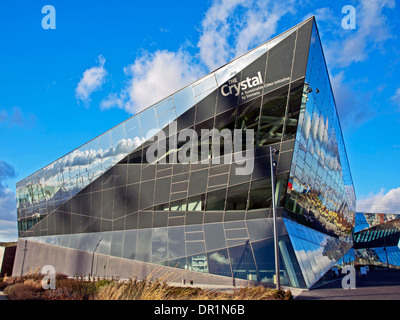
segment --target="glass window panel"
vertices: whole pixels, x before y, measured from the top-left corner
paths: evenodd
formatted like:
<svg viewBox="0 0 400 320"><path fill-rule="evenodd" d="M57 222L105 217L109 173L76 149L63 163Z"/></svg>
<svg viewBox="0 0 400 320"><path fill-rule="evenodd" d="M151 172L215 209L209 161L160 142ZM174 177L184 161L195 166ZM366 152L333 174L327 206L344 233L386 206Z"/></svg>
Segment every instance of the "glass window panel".
<svg viewBox="0 0 400 320"><path fill-rule="evenodd" d="M234 277L248 280L252 280L257 281L257 272L253 257L252 250L249 242L245 243L247 244L231 248L228 248L233 272L234 272Z"/></svg>
<svg viewBox="0 0 400 320"><path fill-rule="evenodd" d="M199 196L192 197L188 199L188 206L187 210L190 211L200 211L204 210L204 194L203 196L199 195Z"/></svg>
<svg viewBox="0 0 400 320"><path fill-rule="evenodd" d="M132 150L133 150L143 143L145 139L143 137L141 133L139 121L139 117L138 116L134 116L126 121L124 124L125 126L125 131L127 142L128 143L133 145Z"/></svg>
<svg viewBox="0 0 400 320"><path fill-rule="evenodd" d="M272 201L272 190L270 184L268 181L262 180L258 180L256 181L252 181L251 186L249 198L249 206L248 210L264 208L268 208L271 207Z"/></svg>
<svg viewBox="0 0 400 320"><path fill-rule="evenodd" d="M209 273L224 276L230 277L232 276L230 263L228 254L227 249L223 249L216 251L212 252L208 252L207 257L209 269Z"/></svg>
<svg viewBox="0 0 400 320"><path fill-rule="evenodd" d="M126 230L124 235L123 252L123 258L131 259L135 260L136 258L137 232L137 230Z"/></svg>
<svg viewBox="0 0 400 320"><path fill-rule="evenodd" d="M142 131L142 136L147 140L152 137L158 132L158 128L156 118L154 107L145 110L138 115L140 123L141 133Z"/></svg>
<svg viewBox="0 0 400 320"><path fill-rule="evenodd" d="M138 232L137 245L136 260L142 261L145 262L151 262L151 256L152 248L151 250L152 240L152 229L140 229L136 232Z"/></svg>
<svg viewBox="0 0 400 320"><path fill-rule="evenodd" d="M208 273L209 271L207 259L207 256L204 254L196 254L198 255L191 256L187 258L188 268L188 270L199 272Z"/></svg>
<svg viewBox="0 0 400 320"><path fill-rule="evenodd" d="M125 124L123 123L116 127L111 130L112 144L114 152L114 162L118 162L122 159L133 150L133 144L129 142L126 138L125 131Z"/></svg>
<svg viewBox="0 0 400 320"><path fill-rule="evenodd" d="M104 171L108 169L113 163L113 157L114 155L110 131L105 133L97 138L99 142L99 149L101 154L103 169Z"/></svg>
<svg viewBox="0 0 400 320"><path fill-rule="evenodd" d="M174 102L172 97L168 97L168 98L155 105L155 109L157 116L159 116L168 111L174 108Z"/></svg>
<svg viewBox="0 0 400 320"><path fill-rule="evenodd" d="M184 227L172 227L168 228L168 254L169 260L175 259L177 258L186 256L185 247L185 242Z"/></svg>
<svg viewBox="0 0 400 320"><path fill-rule="evenodd" d="M167 249L168 235L167 228L155 228L153 229L152 240L152 262L155 263L153 262L163 261L168 259L167 253Z"/></svg>
<svg viewBox="0 0 400 320"><path fill-rule="evenodd" d="M204 241L189 241L191 242L186 242L186 245L187 255L192 255L201 253L205 253L205 245Z"/></svg>
<svg viewBox="0 0 400 320"><path fill-rule="evenodd" d="M177 116L180 116L190 108L196 104L196 103L192 86L189 86L185 88L174 94L173 98Z"/></svg>
<svg viewBox="0 0 400 320"><path fill-rule="evenodd" d="M104 254L109 255L110 253L111 244L112 232L104 232L100 234L101 240L98 249L95 251L100 254Z"/></svg>
<svg viewBox="0 0 400 320"><path fill-rule="evenodd" d="M214 75L213 73L209 75L208 75L201 79L193 85L194 94L195 94L197 102L201 101L201 100L217 87L217 83Z"/></svg>
<svg viewBox="0 0 400 320"><path fill-rule="evenodd" d="M259 129L258 146L262 146L281 141L285 116L288 92L288 85L278 89L265 95L264 95L262 103L261 117Z"/></svg>
<svg viewBox="0 0 400 320"><path fill-rule="evenodd" d="M228 193L226 205L226 210L246 210L247 206L247 202L249 190L249 183L244 183L246 184L243 184L228 188Z"/></svg>
<svg viewBox="0 0 400 320"><path fill-rule="evenodd" d="M166 126L177 118L176 115L175 111L176 110L172 109L168 111L157 117L158 126L161 130L163 128Z"/></svg>
<svg viewBox="0 0 400 320"><path fill-rule="evenodd" d="M207 211L220 211L224 210L225 205L226 189L221 189L223 190L218 190L213 192L209 192L207 195L206 208Z"/></svg>
<svg viewBox="0 0 400 320"><path fill-rule="evenodd" d="M227 247L222 223L216 223L212 224L206 224L204 225L204 229L206 244L206 248L208 252L216 250L216 249L225 248Z"/></svg>

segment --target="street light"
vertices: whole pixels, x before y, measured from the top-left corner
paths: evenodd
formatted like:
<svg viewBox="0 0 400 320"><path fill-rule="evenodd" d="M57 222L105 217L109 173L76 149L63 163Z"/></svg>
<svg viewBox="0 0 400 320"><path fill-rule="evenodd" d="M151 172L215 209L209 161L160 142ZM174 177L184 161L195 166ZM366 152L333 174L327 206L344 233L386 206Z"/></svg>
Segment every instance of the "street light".
<svg viewBox="0 0 400 320"><path fill-rule="evenodd" d="M276 163L273 159L273 155L277 155L280 151L274 148L273 150L271 146L270 147L270 160L271 176L272 198L273 221L274 235L274 240L275 262L276 284L276 289L280 291L280 277L279 254L278 239L277 222L276 208L275 199L275 169Z"/></svg>
<svg viewBox="0 0 400 320"><path fill-rule="evenodd" d="M95 247L94 251L93 249L92 258L91 272L90 276L93 278L94 278L93 275L93 270L94 260L95 252L100 244L100 243L102 240L102 238L100 238L96 246ZM89 280L90 282L90 277Z"/></svg>

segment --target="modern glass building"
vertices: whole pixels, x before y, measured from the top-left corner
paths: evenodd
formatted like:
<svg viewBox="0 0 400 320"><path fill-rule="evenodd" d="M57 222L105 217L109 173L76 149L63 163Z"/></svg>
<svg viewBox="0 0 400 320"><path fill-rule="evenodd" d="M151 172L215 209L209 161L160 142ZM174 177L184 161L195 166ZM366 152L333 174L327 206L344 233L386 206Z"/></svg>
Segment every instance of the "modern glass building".
<svg viewBox="0 0 400 320"><path fill-rule="evenodd" d="M399 246L400 232L400 216L397 214L387 214L361 213L357 212L354 233L354 248L349 252L352 256L347 256L347 261L356 265L367 265L371 266L395 269L400 269L400 250Z"/></svg>
<svg viewBox="0 0 400 320"><path fill-rule="evenodd" d="M352 231L355 213L355 194L332 90L315 19L310 18L143 111L21 181L17 185L17 194L19 241L14 274L23 274L36 267L63 261L56 269L61 270L68 264L68 274L80 273L82 260L67 260L64 252L90 253L89 258L118 259L120 265L129 262L149 270L156 266L173 273L185 270L193 279L198 275L227 281L242 280L273 284L275 275L273 224L271 204L274 196L277 204L281 284L309 289L352 247ZM280 152L274 155L275 194L272 194L269 152L270 145ZM106 275L118 275L122 269L105 264ZM240 150L231 147L235 142L244 147ZM207 136L202 132L213 129L213 133ZM190 162L181 160L189 153ZM95 272L92 259L90 272Z"/></svg>

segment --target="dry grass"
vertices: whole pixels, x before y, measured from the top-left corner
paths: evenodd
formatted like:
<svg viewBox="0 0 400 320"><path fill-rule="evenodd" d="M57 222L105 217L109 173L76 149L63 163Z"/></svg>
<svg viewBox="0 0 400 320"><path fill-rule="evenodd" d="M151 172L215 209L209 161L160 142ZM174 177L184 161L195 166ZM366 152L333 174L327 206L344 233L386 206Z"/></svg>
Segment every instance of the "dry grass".
<svg viewBox="0 0 400 320"><path fill-rule="evenodd" d="M279 291L262 287L248 287L235 289L229 292L225 291L208 290L192 287L188 287L170 286L165 282L158 280L136 280L122 281L110 279L100 279L89 281L82 278L72 279L62 275L57 275L56 280L56 289L52 290L43 290L41 282L42 276L36 273L24 277L4 278L1 284L4 288L4 291L11 300L119 300L288 300L293 299L290 291L279 290Z"/></svg>

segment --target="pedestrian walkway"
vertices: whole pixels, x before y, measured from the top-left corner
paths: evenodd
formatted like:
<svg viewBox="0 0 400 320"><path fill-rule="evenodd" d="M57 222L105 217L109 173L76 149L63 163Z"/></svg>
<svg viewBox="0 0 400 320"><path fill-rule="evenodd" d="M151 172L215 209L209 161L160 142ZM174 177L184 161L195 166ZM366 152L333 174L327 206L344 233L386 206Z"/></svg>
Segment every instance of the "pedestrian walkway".
<svg viewBox="0 0 400 320"><path fill-rule="evenodd" d="M325 285L319 288L311 290L305 290L297 296L296 295L295 300L400 300L400 272L393 270L388 271L386 270L381 270L377 271L369 271L366 277L356 276L356 289L343 289L341 284L342 278Z"/></svg>

